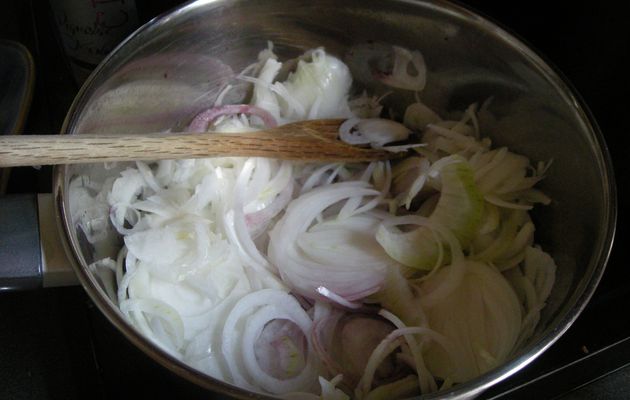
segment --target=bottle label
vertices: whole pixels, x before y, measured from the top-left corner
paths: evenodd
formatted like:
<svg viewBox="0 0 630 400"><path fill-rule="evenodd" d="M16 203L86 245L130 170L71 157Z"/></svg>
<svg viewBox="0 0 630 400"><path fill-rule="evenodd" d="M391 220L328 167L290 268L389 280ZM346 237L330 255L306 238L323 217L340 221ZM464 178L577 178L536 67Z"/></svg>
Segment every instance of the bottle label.
<svg viewBox="0 0 630 400"><path fill-rule="evenodd" d="M59 30L65 51L71 62L86 68L93 68L125 38L138 27L138 21L135 0L50 0L56 24Z"/></svg>

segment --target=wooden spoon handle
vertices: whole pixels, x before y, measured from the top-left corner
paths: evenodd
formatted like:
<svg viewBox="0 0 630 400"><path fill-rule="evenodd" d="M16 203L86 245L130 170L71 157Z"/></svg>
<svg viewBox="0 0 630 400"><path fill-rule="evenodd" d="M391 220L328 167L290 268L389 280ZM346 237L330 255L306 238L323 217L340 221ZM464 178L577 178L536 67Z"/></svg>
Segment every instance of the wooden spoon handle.
<svg viewBox="0 0 630 400"><path fill-rule="evenodd" d="M233 134L202 134L180 133L132 135L40 135L0 136L0 167L122 161L175 159L226 156L268 157L288 160L357 162L389 158L389 154L385 152L351 146L325 135L314 135L301 132L290 134L273 131L261 131Z"/></svg>
<svg viewBox="0 0 630 400"><path fill-rule="evenodd" d="M372 151L341 144L332 146L327 141L311 136L300 136L282 137L264 132L237 134L180 134L162 135L158 134L140 135L29 135L0 137L0 167L36 165L47 165L81 163L142 160L154 160L227 156L267 157L291 160L337 161L367 161L375 157Z"/></svg>

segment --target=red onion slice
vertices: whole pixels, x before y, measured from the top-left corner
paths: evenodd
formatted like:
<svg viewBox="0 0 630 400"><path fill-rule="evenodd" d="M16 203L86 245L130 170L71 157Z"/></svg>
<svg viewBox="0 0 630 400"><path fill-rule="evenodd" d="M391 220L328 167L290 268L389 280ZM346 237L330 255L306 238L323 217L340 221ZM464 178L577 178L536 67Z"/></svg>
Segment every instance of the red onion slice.
<svg viewBox="0 0 630 400"><path fill-rule="evenodd" d="M205 132L211 123L221 116L242 114L255 116L259 117L267 128L275 127L278 125L276 120L270 113L259 107L243 104L237 105L227 105L210 108L199 113L195 117L191 122L188 128L188 132Z"/></svg>

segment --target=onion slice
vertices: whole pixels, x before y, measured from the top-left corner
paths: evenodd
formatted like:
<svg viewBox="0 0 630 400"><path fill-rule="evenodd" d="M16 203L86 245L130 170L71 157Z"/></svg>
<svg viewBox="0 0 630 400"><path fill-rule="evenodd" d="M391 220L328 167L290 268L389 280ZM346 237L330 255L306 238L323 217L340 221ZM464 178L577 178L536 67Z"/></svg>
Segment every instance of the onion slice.
<svg viewBox="0 0 630 400"><path fill-rule="evenodd" d="M377 118L360 119L356 118L351 118L342 123L339 129L340 139L349 144L356 145L369 144L373 147L378 148L382 147L388 143L406 140L411 132L408 128L401 124L392 120Z"/></svg>
<svg viewBox="0 0 630 400"><path fill-rule="evenodd" d="M360 181L337 183L317 188L293 200L283 217L275 226L271 232L268 250L269 259L278 269L283 280L301 294L309 298L327 301L336 301L348 307L348 302L359 300L379 290L384 280L386 267L391 261L379 247L373 237L374 231L379 222L377 217L368 215L369 208L361 214L339 220L331 219L312 226L315 219L331 206L346 199L368 196L377 196L381 193L370 188L367 183Z"/></svg>
<svg viewBox="0 0 630 400"><path fill-rule="evenodd" d="M317 373L314 367L313 353L309 342L306 358L306 364L299 374L287 379L279 379L272 376L262 370L255 356L255 348L257 340L266 324L277 319L285 319L291 321L297 325L308 340L312 326L312 320L294 297L284 291L273 289L264 289L248 294L238 301L225 320L222 337L222 350L225 361L234 382L240 386L252 389L261 388L276 394L302 390L311 386L316 380Z"/></svg>
<svg viewBox="0 0 630 400"><path fill-rule="evenodd" d="M196 115L188 126L188 132L206 132L208 129L210 124L218 118L222 116L226 116L242 114L259 117L262 120L265 127L270 128L277 126L277 121L269 112L261 108L255 106L244 104L238 105L227 105L215 107L205 110Z"/></svg>
<svg viewBox="0 0 630 400"><path fill-rule="evenodd" d="M401 89L419 91L424 89L426 82L426 67L423 55L418 51L411 51L402 47L396 46L392 46L394 60L392 69L388 72L382 71L375 71L374 76L383 83L389 86ZM414 71L410 73L410 67L413 67Z"/></svg>

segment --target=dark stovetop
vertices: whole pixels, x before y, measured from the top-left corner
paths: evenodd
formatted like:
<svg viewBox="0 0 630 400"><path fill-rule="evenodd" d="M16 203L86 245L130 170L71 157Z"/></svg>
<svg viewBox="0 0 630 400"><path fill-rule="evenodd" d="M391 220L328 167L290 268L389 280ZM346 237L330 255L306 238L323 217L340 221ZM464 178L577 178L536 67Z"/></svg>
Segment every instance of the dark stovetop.
<svg viewBox="0 0 630 400"><path fill-rule="evenodd" d="M628 169L623 144L627 101L620 100L630 86L628 79L630 42L624 14L610 3L570 2L551 8L548 1L487 2L479 0L470 0L465 3L491 17L527 41L565 74L584 98L601 127L612 155L619 192L619 216L616 242L605 274L592 300L576 322L558 342L521 372L481 396L488 399L551 398L630 399L630 319L625 315L630 307L630 273L625 263L629 255L625 244L628 239ZM201 399L211 397L159 367L128 343L99 313L80 287L0 294L0 399L123 399L136 397L159 399L171 397ZM7 1L0 16L0 37L21 41L33 54L38 72L34 98L25 132L52 132L59 129L66 111L78 87L73 81L52 30L47 1ZM50 191L50 171L21 168L13 171L9 187L12 192ZM173 0L151 2L137 0L140 21L144 21L177 3Z"/></svg>

